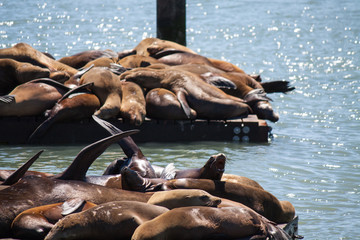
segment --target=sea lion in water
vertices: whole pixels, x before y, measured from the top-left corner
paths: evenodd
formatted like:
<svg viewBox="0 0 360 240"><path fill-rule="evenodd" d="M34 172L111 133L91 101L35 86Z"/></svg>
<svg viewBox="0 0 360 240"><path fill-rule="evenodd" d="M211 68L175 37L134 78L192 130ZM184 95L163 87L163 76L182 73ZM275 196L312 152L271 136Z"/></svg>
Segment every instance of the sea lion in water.
<svg viewBox="0 0 360 240"><path fill-rule="evenodd" d="M74 239L105 239L109 240L116 239L130 239L136 228L140 225L168 211L168 209L163 207L153 205L134 201L112 201L114 202L105 203L79 213L69 215L63 218L58 222L54 226L45 239L50 240L65 239L69 240Z"/></svg>
<svg viewBox="0 0 360 240"><path fill-rule="evenodd" d="M184 111L189 119L191 108L196 112L198 118L213 119L225 119L243 116L246 116L251 110L249 106L242 100L232 96L228 95L219 89L211 85L206 83L196 75L186 71L163 69L138 68L126 72L121 75L120 79L134 82L145 88L149 88L150 89L162 87L174 92L181 104Z"/></svg>
<svg viewBox="0 0 360 240"><path fill-rule="evenodd" d="M96 204L80 199L70 199L64 202L40 206L39 207L31 208L22 212L18 215L16 217L12 223L11 228L14 237L22 239L43 239L55 224L59 220L65 216L75 213L79 212L84 211L97 205Z"/></svg>
<svg viewBox="0 0 360 240"><path fill-rule="evenodd" d="M105 49L107 50L89 50L81 52L78 53L71 56L62 57L62 58L57 61L77 69L81 68L83 67L90 62L97 59L102 58L113 58L117 60L118 56L118 54L110 49Z"/></svg>
<svg viewBox="0 0 360 240"><path fill-rule="evenodd" d="M270 220L279 223L286 223L292 220L295 215L295 210L292 204L287 201L280 201L272 194L264 190L241 184L204 179L173 179L175 180L170 180L161 184L161 188L165 190L176 189L201 189L213 195L241 203L249 207ZM160 185L156 186L158 190Z"/></svg>
<svg viewBox="0 0 360 240"><path fill-rule="evenodd" d="M8 95L0 96L0 116L35 116L43 114L46 109L52 108L57 101L67 92L71 89L57 82L50 79L38 79L19 85L12 91Z"/></svg>
<svg viewBox="0 0 360 240"><path fill-rule="evenodd" d="M203 207L185 207L173 209L139 226L135 231L131 239L133 240L178 239L236 239L248 237L252 237L252 239L280 239L284 240L290 239L288 235L274 223L270 221L248 208L238 208L234 207L224 208Z"/></svg>
<svg viewBox="0 0 360 240"><path fill-rule="evenodd" d="M183 110L179 101L174 93L164 88L156 88L149 91L146 95L146 109L147 117L156 119L175 120L184 120L188 119L188 117ZM190 114L189 119L196 119L196 112L192 109L190 109Z"/></svg>
<svg viewBox="0 0 360 240"><path fill-rule="evenodd" d="M155 192L150 198L147 203L165 207L171 209L180 207L193 206L201 206L216 207L221 203L221 199L217 197L211 195L205 191L197 189L175 189L177 190Z"/></svg>

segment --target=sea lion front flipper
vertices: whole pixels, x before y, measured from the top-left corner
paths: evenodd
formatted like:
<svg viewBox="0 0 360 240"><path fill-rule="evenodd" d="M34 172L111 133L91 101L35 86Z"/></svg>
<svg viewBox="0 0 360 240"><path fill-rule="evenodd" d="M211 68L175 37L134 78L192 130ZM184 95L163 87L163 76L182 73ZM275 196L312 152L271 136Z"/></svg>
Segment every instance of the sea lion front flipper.
<svg viewBox="0 0 360 240"><path fill-rule="evenodd" d="M278 81L262 82L261 84L264 89L265 92L268 93L272 93L279 92L286 93L291 91L295 89L295 87L291 87L289 81L285 81L279 80Z"/></svg>
<svg viewBox="0 0 360 240"><path fill-rule="evenodd" d="M179 101L183 110L186 115L188 119L191 119L191 109L187 102L185 93L182 91L177 91L176 94L177 98Z"/></svg>
<svg viewBox="0 0 360 240"><path fill-rule="evenodd" d="M230 80L224 77L217 75L214 74L210 72L206 72L208 73L201 74L201 77L208 83L217 87L218 88L235 89L238 87Z"/></svg>
<svg viewBox="0 0 360 240"><path fill-rule="evenodd" d="M44 150L41 150L25 163L18 169L14 172L1 184L0 185L11 185L15 183L21 178L23 177L26 172L30 167L39 157Z"/></svg>
<svg viewBox="0 0 360 240"><path fill-rule="evenodd" d="M38 78L40 79L36 79L29 82L36 83L44 83L54 87L57 88L63 89L65 91L69 91L70 89L70 88L59 82L49 78Z"/></svg>
<svg viewBox="0 0 360 240"><path fill-rule="evenodd" d="M87 83L77 87L73 89L72 89L63 95L61 99L58 100L58 104L60 102L71 95L71 94L76 93L82 91L83 91L87 88L85 87L90 87L94 85L94 84L92 81L91 83Z"/></svg>
<svg viewBox="0 0 360 240"><path fill-rule="evenodd" d="M62 210L61 214L64 216L71 214L77 211L85 202L85 200L83 199L77 198L73 198L75 199L70 199L64 202L61 206Z"/></svg>
<svg viewBox="0 0 360 240"><path fill-rule="evenodd" d="M0 96L0 102L7 104L10 104L15 103L15 95L3 95L5 96Z"/></svg>
<svg viewBox="0 0 360 240"><path fill-rule="evenodd" d="M139 132L139 130L129 130L100 140L87 146L80 151L71 164L64 172L53 177L53 178L57 179L70 180L79 180L81 181L85 179L86 173L93 162L112 144L119 141L121 139L131 135Z"/></svg>
<svg viewBox="0 0 360 240"><path fill-rule="evenodd" d="M249 104L250 103L256 102L259 101L272 101L272 99L268 97L264 91L265 90L259 89L255 89L251 91L244 97L244 101Z"/></svg>

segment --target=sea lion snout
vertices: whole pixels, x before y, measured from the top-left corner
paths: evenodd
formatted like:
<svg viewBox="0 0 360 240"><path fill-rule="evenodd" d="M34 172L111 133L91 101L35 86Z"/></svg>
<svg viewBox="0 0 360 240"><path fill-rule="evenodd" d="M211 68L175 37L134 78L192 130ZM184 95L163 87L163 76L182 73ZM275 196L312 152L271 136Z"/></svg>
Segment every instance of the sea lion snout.
<svg viewBox="0 0 360 240"><path fill-rule="evenodd" d="M213 164L211 165L216 164L217 170L217 171L222 172L226 171L225 170L226 156L225 154L221 153L213 156L212 156L214 159L213 163L211 163Z"/></svg>

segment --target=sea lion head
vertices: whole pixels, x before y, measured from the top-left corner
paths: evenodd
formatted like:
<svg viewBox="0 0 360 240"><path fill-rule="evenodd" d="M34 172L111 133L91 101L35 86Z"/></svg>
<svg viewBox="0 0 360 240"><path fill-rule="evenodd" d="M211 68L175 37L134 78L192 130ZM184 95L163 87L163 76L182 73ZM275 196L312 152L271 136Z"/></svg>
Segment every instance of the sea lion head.
<svg viewBox="0 0 360 240"><path fill-rule="evenodd" d="M221 180L221 178L225 170L226 157L224 154L220 153L221 154L213 155L212 155L201 170L201 174L200 178L207 179L217 180Z"/></svg>
<svg viewBox="0 0 360 240"><path fill-rule="evenodd" d="M195 206L200 206L217 207L221 203L221 199L210 194L203 190L197 189L177 189L169 191L163 191L155 192L148 201L148 203L165 207L171 209L180 207Z"/></svg>
<svg viewBox="0 0 360 240"><path fill-rule="evenodd" d="M121 179L122 189L142 192L151 191L154 186L152 184L148 179L142 177L138 172L131 169L127 167L123 167L121 171Z"/></svg>

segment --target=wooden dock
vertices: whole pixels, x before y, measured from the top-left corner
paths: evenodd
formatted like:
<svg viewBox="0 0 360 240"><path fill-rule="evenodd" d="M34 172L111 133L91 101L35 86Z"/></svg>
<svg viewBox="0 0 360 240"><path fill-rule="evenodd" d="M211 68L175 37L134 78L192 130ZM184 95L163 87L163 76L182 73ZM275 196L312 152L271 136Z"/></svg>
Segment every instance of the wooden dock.
<svg viewBox="0 0 360 240"><path fill-rule="evenodd" d="M108 121L122 130L139 129L141 132L132 136L136 143L149 142L174 142L217 141L225 141L266 143L268 140L270 129L265 120L258 119L256 115L250 115L246 118L242 118L224 121L206 120L189 120L181 121L175 120L156 120L146 119L144 123L140 126L135 126L125 122L121 119L114 119ZM38 143L44 145L88 144L108 136L107 132L91 119L87 119L77 122L67 122L55 123L48 131ZM27 144L27 139L36 128L44 121L44 117L0 117L0 144L9 144L13 145L20 144Z"/></svg>

